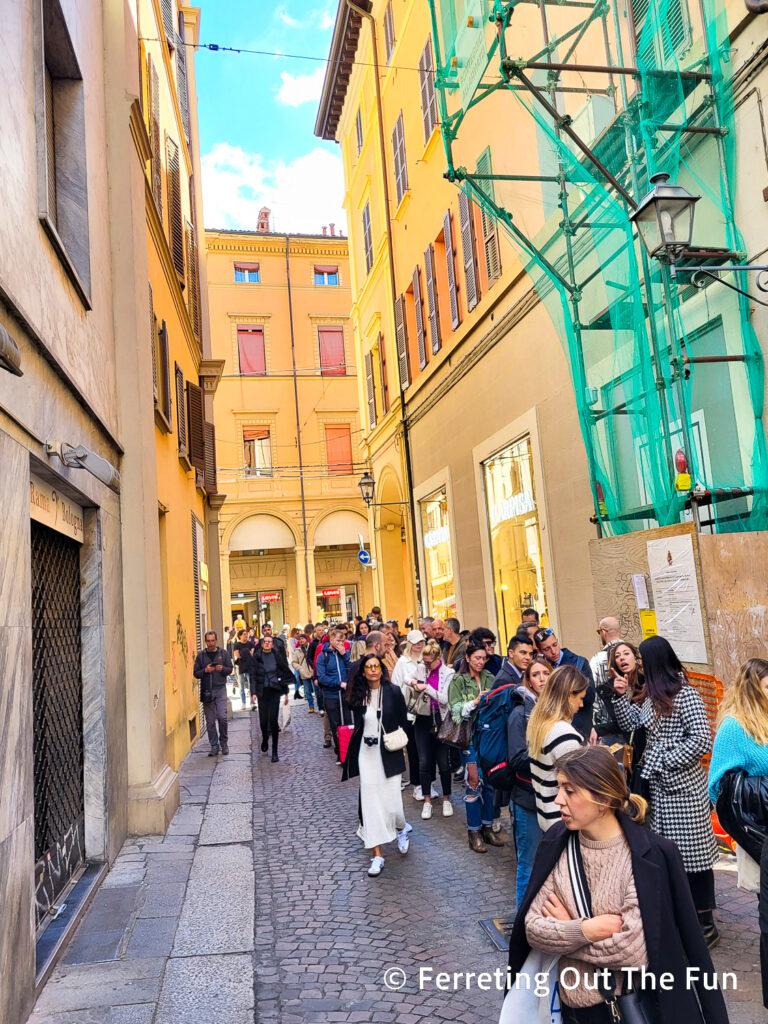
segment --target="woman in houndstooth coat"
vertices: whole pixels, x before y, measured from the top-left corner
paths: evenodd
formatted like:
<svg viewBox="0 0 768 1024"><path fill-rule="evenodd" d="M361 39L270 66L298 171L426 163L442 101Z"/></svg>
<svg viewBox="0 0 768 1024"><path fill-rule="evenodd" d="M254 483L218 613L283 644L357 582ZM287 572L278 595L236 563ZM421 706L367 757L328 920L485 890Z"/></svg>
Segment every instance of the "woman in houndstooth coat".
<svg viewBox="0 0 768 1024"><path fill-rule="evenodd" d="M620 677L615 680L614 710L620 726L628 731L644 725L648 742L639 767L641 777L648 782L650 794L650 826L656 832L674 841L679 848L700 921L710 948L719 940L713 917L715 902L713 866L720 857L712 826L706 772L700 760L711 750L712 736L703 701L697 690L688 681L682 665L666 639L656 636L643 641L639 647L648 697L642 705L630 704L625 680Z"/></svg>

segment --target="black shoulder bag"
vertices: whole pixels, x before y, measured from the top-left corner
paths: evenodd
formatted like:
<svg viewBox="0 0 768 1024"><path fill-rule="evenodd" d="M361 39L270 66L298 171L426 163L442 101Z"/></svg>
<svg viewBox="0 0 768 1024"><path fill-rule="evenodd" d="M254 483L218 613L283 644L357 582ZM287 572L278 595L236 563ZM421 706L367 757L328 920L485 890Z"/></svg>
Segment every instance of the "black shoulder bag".
<svg viewBox="0 0 768 1024"><path fill-rule="evenodd" d="M615 981L612 987L605 987L598 982L598 991L608 1006L613 1024L658 1024L658 1017L645 993L632 990L618 996L615 991ZM574 831L568 836L567 855L569 875L578 914L582 918L593 918L591 895L581 853L578 832Z"/></svg>

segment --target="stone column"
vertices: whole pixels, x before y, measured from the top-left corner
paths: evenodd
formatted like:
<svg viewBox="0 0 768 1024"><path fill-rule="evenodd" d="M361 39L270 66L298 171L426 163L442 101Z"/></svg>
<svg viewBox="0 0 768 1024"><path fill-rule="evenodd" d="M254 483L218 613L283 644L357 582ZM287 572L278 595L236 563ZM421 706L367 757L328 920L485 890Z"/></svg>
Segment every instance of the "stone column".
<svg viewBox="0 0 768 1024"><path fill-rule="evenodd" d="M206 508L206 534L207 556L209 575L209 601L210 627L216 631L220 639L223 634L223 627L228 624L224 615L224 605L222 589L222 560L219 553L219 512L226 499L226 494L213 494L208 497ZM229 600L229 593L227 592L227 603Z"/></svg>
<svg viewBox="0 0 768 1024"><path fill-rule="evenodd" d="M298 610L298 619L303 623L313 621L313 605L309 604L307 568L314 569L309 565L311 558L307 552L307 560L305 565L305 549L298 546L295 550L295 564L297 584Z"/></svg>
<svg viewBox="0 0 768 1024"><path fill-rule="evenodd" d="M224 549L219 552L221 599L222 618L224 625L232 625L231 591L230 562L230 554L229 550Z"/></svg>

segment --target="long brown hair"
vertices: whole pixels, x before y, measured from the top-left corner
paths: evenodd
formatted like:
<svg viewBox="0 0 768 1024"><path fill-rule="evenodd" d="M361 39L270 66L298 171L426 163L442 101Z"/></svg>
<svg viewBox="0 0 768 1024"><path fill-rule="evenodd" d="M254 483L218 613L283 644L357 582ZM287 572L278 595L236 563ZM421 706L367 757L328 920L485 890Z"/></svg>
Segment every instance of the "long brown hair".
<svg viewBox="0 0 768 1024"><path fill-rule="evenodd" d="M647 808L647 802L638 795L629 793L624 771L606 745L587 746L568 752L555 761L555 770L562 775L575 787L587 791L593 798L595 802L606 806L612 813L625 812L634 822L643 823Z"/></svg>
<svg viewBox="0 0 768 1024"><path fill-rule="evenodd" d="M551 728L556 722L565 721L570 722L572 718L569 699L573 695L585 692L588 686L588 679L573 665L564 665L554 670L548 679L544 689L538 700L529 720L526 735L530 755L535 758L540 757L545 740Z"/></svg>
<svg viewBox="0 0 768 1024"><path fill-rule="evenodd" d="M768 745L768 697L762 689L761 680L768 675L768 661L757 658L750 658L741 667L732 685L727 691L722 702L718 718L718 729L726 716L732 717L757 744Z"/></svg>
<svg viewBox="0 0 768 1024"><path fill-rule="evenodd" d="M636 668L632 676L628 678L629 686L628 695L632 703L642 704L647 697L644 678L640 669L641 660L638 648L628 641L622 639L613 644L608 653L608 664L609 670L614 670L620 675L624 674L616 667L616 652L619 647L624 646L628 647L634 655L636 662Z"/></svg>

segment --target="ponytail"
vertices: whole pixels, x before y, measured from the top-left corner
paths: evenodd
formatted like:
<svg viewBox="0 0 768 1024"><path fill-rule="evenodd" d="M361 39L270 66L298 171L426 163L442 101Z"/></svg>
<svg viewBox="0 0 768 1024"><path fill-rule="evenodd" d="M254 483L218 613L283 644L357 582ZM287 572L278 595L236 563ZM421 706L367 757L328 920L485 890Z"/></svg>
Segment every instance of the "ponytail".
<svg viewBox="0 0 768 1024"><path fill-rule="evenodd" d="M636 794L630 793L628 796L622 809L631 819L638 824L643 824L647 812L648 802L642 797Z"/></svg>
<svg viewBox="0 0 768 1024"><path fill-rule="evenodd" d="M558 773L562 773L573 786L587 791L597 803L605 805L613 813L623 812L633 821L641 825L644 821L648 805L646 800L636 794L629 793L625 774L623 769L606 746L596 745L580 748L565 754L555 762L555 768Z"/></svg>

